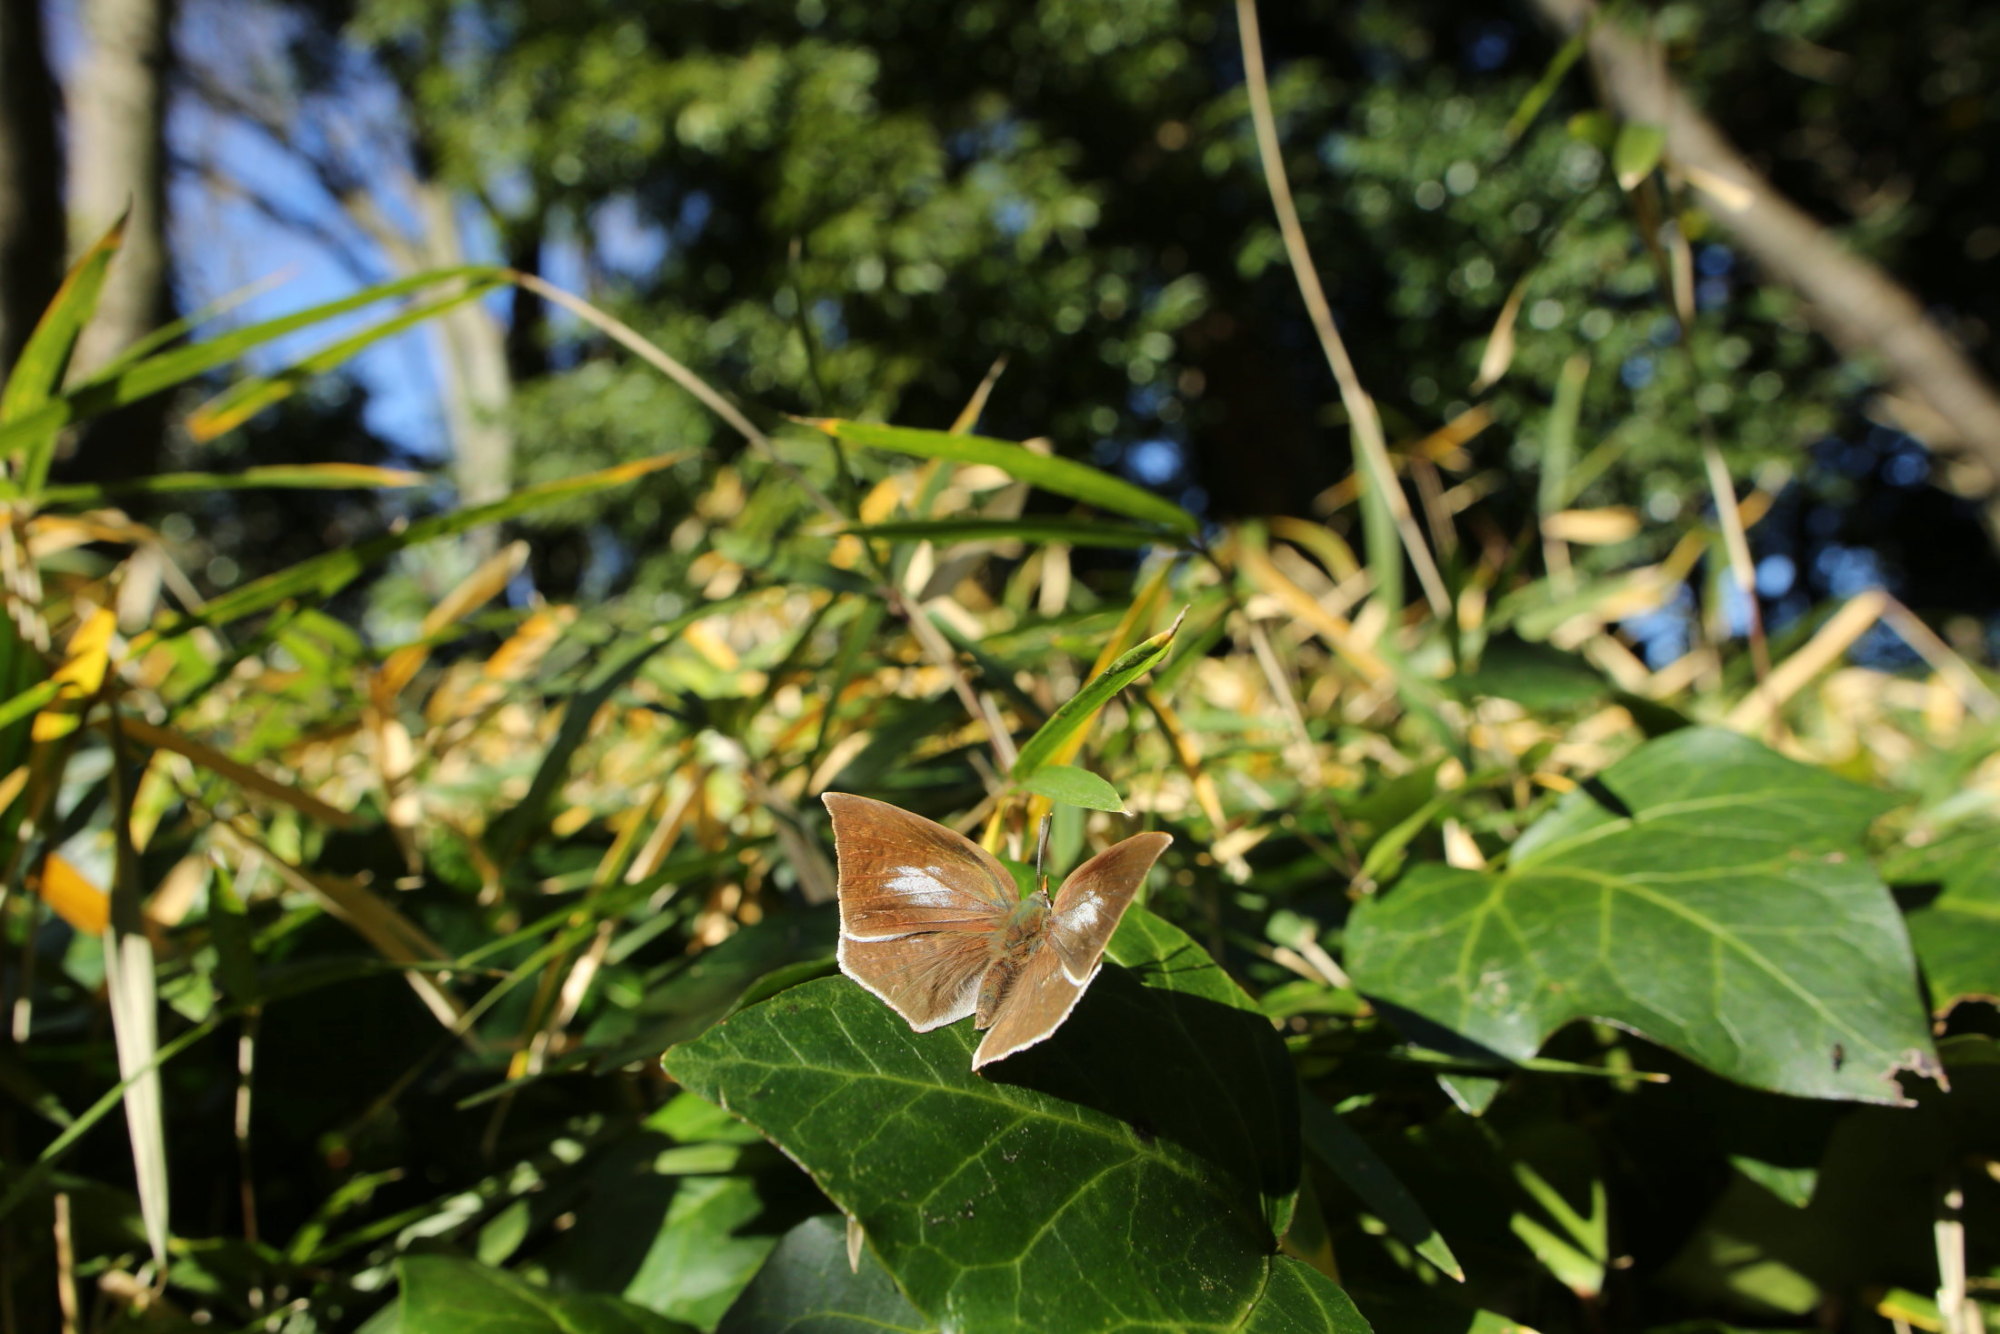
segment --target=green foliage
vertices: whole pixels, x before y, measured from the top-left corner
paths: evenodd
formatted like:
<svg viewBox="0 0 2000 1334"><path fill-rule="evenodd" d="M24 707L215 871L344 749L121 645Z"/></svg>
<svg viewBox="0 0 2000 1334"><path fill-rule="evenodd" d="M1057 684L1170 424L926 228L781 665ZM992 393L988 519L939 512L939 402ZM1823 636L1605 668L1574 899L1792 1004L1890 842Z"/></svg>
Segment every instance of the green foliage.
<svg viewBox="0 0 2000 1334"><path fill-rule="evenodd" d="M1577 504L1683 497L1697 412L1747 464L1814 428L1829 363L1768 292L1705 315L1643 385L1610 370L1660 352L1656 275L1605 160L1671 188L1644 131L1560 117L1563 76L1475 81L1410 44L1415 21L1369 5L1336 21L1383 64L1362 88L1326 53L1285 62L1275 92L1309 229L1356 245L1334 295L1385 318L1360 367L1400 438L1454 416L1506 290L1523 281L1523 325L1478 458L1398 447L1451 585L1448 614L1403 599L1400 557L1354 538L1355 478L1332 476L1330 522L1215 523L1073 454L1082 440L1204 424L1210 373L1269 386L1268 360L1233 335L1286 289L1217 13L1175 5L480 7L489 29L419 0L376 0L357 19L425 117L438 170L466 190L504 179L535 197L511 233L633 191L677 232L657 275L612 274L608 303L758 407L838 415L725 446L683 393L600 350L524 386L516 426L533 445L516 491L363 537L290 533L283 554L204 600L161 572L177 545L94 486L41 484L63 427L214 372L275 339L393 296L421 302L215 399L194 428L311 408L303 376L503 278L486 267L417 276L339 302L173 347L154 339L80 385L58 375L110 246L85 258L0 415L13 499L0 552L0 794L5 978L17 1040L0 1051L6 1321L54 1329L70 1284L89 1330L277 1327L292 1331L1216 1330L1470 1334L1971 1328L2000 1282L2000 1047L1993 1038L1994 829L2000 825L1990 661L1896 675L1778 640L1770 672L1720 634L1657 672L1637 662L1620 622L1672 599L1718 538L1660 505L1612 516L1628 547L1563 563L1518 524ZM1011 862L1030 861L1044 810L1056 866L1148 827L1175 839L1080 1005L1049 1039L974 1074L969 1023L919 1034L838 971L823 791L865 791L973 831ZM638 567L617 596L509 600L521 571L596 523L622 530ZM147 478L145 498L201 506L255 486L403 485L408 475L257 455L245 472ZM945 432L1000 349L1016 354L992 436ZM325 605L393 558L420 574L371 604ZM1157 244L1161 216L1188 218L1178 260Z"/></svg>
<svg viewBox="0 0 2000 1334"><path fill-rule="evenodd" d="M1298 1174L1297 1094L1280 1044L1249 1001L1185 935L1139 908L1122 925L1109 954L1126 972L1102 978L1062 1031L1065 1040L1015 1056L992 1081L970 1071L974 1039L962 1024L921 1036L846 978L809 983L745 1011L669 1054L668 1071L694 1091L739 1111L803 1165L829 1197L862 1226L874 1250L918 1308L941 1323L991 1329L1235 1328L1265 1301L1280 1304L1257 1321L1291 1319L1301 1328L1349 1328L1352 1324L1317 1325L1311 1285L1266 1293Z"/></svg>

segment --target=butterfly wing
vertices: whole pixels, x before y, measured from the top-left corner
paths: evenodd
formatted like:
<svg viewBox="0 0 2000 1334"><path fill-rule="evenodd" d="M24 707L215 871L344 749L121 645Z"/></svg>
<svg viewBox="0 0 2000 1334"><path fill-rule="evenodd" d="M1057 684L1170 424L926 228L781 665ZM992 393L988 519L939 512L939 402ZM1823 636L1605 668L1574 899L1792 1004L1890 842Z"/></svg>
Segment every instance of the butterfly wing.
<svg viewBox="0 0 2000 1334"><path fill-rule="evenodd" d="M921 1033L972 1014L980 980L988 964L995 933L1019 902L1012 878L992 855L955 831L886 803L844 793L826 793L823 798L831 816L835 837L841 929L837 958L843 972L893 1008Z"/></svg>
<svg viewBox="0 0 2000 1334"><path fill-rule="evenodd" d="M1081 865L1065 880L1055 899L1048 927L1049 941L1067 979L1085 986L1098 969L1104 949L1149 870L1173 839L1168 834L1153 832L1130 837Z"/></svg>
<svg viewBox="0 0 2000 1334"><path fill-rule="evenodd" d="M1051 1035L1069 1015L1100 968L1102 953L1141 883L1172 838L1164 833L1145 833L1126 840L1086 862L1068 877L1055 899L1041 947L1034 950L1007 985L972 1063L975 1070L1041 1041Z"/></svg>

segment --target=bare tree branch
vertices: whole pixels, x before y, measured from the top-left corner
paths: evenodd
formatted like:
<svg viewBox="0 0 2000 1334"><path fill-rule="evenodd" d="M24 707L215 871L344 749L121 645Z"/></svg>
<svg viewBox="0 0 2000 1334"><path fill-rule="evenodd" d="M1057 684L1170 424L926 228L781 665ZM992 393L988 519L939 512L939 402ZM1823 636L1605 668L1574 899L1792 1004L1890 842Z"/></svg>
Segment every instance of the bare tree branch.
<svg viewBox="0 0 2000 1334"><path fill-rule="evenodd" d="M1667 161L1705 198L1716 217L1767 273L1804 297L1817 324L1847 355L1876 359L1884 369L1900 424L1940 452L1954 455L1957 487L1991 501L2000 491L2000 394L1952 339L1931 320L1911 293L1877 265L1849 249L1838 237L1778 193L1678 86L1650 45L1612 20L1596 24L1588 43L1606 97L1623 118L1662 127ZM1544 19L1566 35L1580 30L1597 8L1596 0L1534 0Z"/></svg>

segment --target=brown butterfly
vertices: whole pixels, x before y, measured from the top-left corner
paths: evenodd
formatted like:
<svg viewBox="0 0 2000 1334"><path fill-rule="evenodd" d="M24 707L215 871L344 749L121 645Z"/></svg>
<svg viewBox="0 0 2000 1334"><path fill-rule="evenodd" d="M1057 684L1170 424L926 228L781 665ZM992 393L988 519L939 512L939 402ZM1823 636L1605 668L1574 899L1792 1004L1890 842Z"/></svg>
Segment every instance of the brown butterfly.
<svg viewBox="0 0 2000 1334"><path fill-rule="evenodd" d="M851 794L825 793L835 835L841 928L837 960L844 973L897 1011L919 1033L971 1016L985 1035L972 1059L975 1070L1044 1040L1065 1020L1099 970L1103 951L1137 890L1172 837L1155 831L1130 837L1081 865L1065 880L1052 903L1045 886L1024 899L998 858L957 832L889 804Z"/></svg>

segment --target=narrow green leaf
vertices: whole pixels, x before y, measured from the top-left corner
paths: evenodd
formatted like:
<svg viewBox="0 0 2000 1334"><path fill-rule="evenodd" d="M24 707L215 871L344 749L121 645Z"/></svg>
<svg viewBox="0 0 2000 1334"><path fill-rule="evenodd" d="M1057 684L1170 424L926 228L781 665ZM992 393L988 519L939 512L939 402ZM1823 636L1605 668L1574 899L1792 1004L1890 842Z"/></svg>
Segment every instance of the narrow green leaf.
<svg viewBox="0 0 2000 1334"><path fill-rule="evenodd" d="M0 1047L0 1089L22 1106L60 1129L74 1125L75 1119L60 1100L16 1054L20 1049L12 1044Z"/></svg>
<svg viewBox="0 0 2000 1334"><path fill-rule="evenodd" d="M1603 7L1594 7L1585 23L1567 39L1545 68L1542 74L1517 106L1503 132L1506 143L1510 145L1517 141L1550 100L1569 71L1585 51L1591 34L1603 14Z"/></svg>
<svg viewBox="0 0 2000 1334"><path fill-rule="evenodd" d="M329 463L254 467L230 474L191 472L161 474L104 485L64 485L45 488L40 494L43 505L100 506L116 495L227 491L253 489L335 490L340 489L387 489L425 485L437 480L431 474L360 464Z"/></svg>
<svg viewBox="0 0 2000 1334"><path fill-rule="evenodd" d="M13 1178L0 1202L0 1219L5 1219L31 1195L37 1193L69 1151L107 1115L122 1105L129 1091L138 1081L155 1075L160 1067L207 1035L222 1015L218 1012L176 1038L158 1047L147 1065L129 1074L82 1113L38 1154L32 1164Z"/></svg>
<svg viewBox="0 0 2000 1334"><path fill-rule="evenodd" d="M369 566L405 548L518 516L544 505L617 486L680 461L686 453L675 452L528 487L493 502L422 519L398 531L317 556L244 585L207 603L198 619L203 623L220 626L265 610L289 599L307 597L326 598L360 575Z"/></svg>
<svg viewBox="0 0 2000 1334"><path fill-rule="evenodd" d="M1365 882L1379 882L1389 878L1402 863L1403 853L1413 839L1427 828L1442 810L1452 804L1456 794L1447 792L1437 794L1388 829L1371 844L1363 860L1358 877Z"/></svg>
<svg viewBox="0 0 2000 1334"><path fill-rule="evenodd" d="M1374 1149L1322 1100L1301 1091L1302 1127L1305 1145L1352 1190L1357 1198L1399 1237L1443 1273L1463 1283L1465 1272L1421 1206Z"/></svg>
<svg viewBox="0 0 2000 1334"><path fill-rule="evenodd" d="M458 278L488 279L498 271L486 266L463 266L424 273L371 287L353 295L167 351L95 376L58 397L25 412L17 419L0 423L0 457L9 457L31 441L50 436L64 425L94 417L176 386L237 359L254 348L348 312Z"/></svg>
<svg viewBox="0 0 2000 1334"><path fill-rule="evenodd" d="M1629 190L1636 188L1659 164L1665 145L1665 131L1660 125L1641 122L1625 122L1620 128L1611 154L1614 171L1621 188Z"/></svg>
<svg viewBox="0 0 2000 1334"><path fill-rule="evenodd" d="M1364 466L1358 473L1358 498L1362 517L1365 561L1371 582L1372 596L1388 608L1400 608L1404 601L1404 551L1392 508L1371 469ZM1392 477L1390 485L1399 484Z"/></svg>
<svg viewBox="0 0 2000 1334"><path fill-rule="evenodd" d="M1186 612L1182 613L1167 630L1140 643L1116 659L1104 672L1091 679L1078 693L1063 703L1040 729L1022 746L1011 774L1020 783L1053 759L1063 745L1089 725L1100 709L1116 694L1161 663L1169 653Z"/></svg>
<svg viewBox="0 0 2000 1334"><path fill-rule="evenodd" d="M1047 764L1032 771L1020 785L1024 790L1066 805L1124 814L1124 803L1116 788L1103 778L1087 770L1069 765Z"/></svg>
<svg viewBox="0 0 2000 1334"><path fill-rule="evenodd" d="M1098 520L1031 517L1018 519L959 519L895 521L849 527L843 531L862 537L900 541L929 540L941 543L1019 541L1034 543L1066 543L1071 545L1139 549L1160 545L1181 545L1181 539L1170 532Z"/></svg>
<svg viewBox="0 0 2000 1334"><path fill-rule="evenodd" d="M482 296L502 284L497 274L468 281L459 291L412 306L308 355L282 371L238 382L189 415L188 428L196 441L211 441L293 394L308 378L334 369L372 345Z"/></svg>
<svg viewBox="0 0 2000 1334"><path fill-rule="evenodd" d="M1575 494L1570 480L1575 460L1575 445L1583 398L1590 368L1589 357L1579 352L1568 359L1560 372L1545 431L1542 466L1538 490L1539 515L1544 519L1566 508Z"/></svg>
<svg viewBox="0 0 2000 1334"><path fill-rule="evenodd" d="M1608 1214L1602 1178L1593 1177L1591 1184L1592 1204L1590 1216L1579 1214L1553 1185L1528 1163L1517 1160L1512 1164L1515 1178L1529 1194L1568 1235L1570 1241L1600 1266L1608 1259Z"/></svg>
<svg viewBox="0 0 2000 1334"><path fill-rule="evenodd" d="M10 425L41 416L59 389L76 342L96 310L110 264L121 245L129 211L76 261L24 346L0 393L0 434ZM45 479L56 441L55 427L25 431L19 440L0 443L0 460L23 454L15 479L0 477L0 488L32 494Z"/></svg>
<svg viewBox="0 0 2000 1334"><path fill-rule="evenodd" d="M839 440L871 448L921 457L993 465L1020 481L1142 521L1159 524L1176 533L1193 537L1199 530L1198 520L1182 508L1140 487L1073 460L1038 454L1021 445L973 435L960 435L836 419L814 419L806 423Z"/></svg>
<svg viewBox="0 0 2000 1334"><path fill-rule="evenodd" d="M109 230L76 261L28 339L0 391L0 424L16 421L47 403L58 391L77 338L95 312L110 264L122 243L127 217L122 214Z"/></svg>
<svg viewBox="0 0 2000 1334"><path fill-rule="evenodd" d="M38 711L58 696L66 683L58 680L47 680L31 687L0 705L0 729L4 729Z"/></svg>

